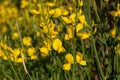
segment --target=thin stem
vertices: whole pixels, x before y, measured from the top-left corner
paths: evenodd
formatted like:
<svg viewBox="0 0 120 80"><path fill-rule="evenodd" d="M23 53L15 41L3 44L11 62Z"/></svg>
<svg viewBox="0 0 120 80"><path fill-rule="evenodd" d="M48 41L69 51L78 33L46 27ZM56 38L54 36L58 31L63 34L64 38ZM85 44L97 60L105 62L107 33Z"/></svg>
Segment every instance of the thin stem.
<svg viewBox="0 0 120 80"><path fill-rule="evenodd" d="M10 58L7 51L5 51L7 55L8 59L8 61L15 75L17 79L18 80L20 80L17 74L17 73L14 68L12 62L11 64Z"/></svg>
<svg viewBox="0 0 120 80"><path fill-rule="evenodd" d="M94 9L96 17L97 17L98 22L102 22L101 21L96 8L95 2L96 1L92 0L93 9Z"/></svg>
<svg viewBox="0 0 120 80"><path fill-rule="evenodd" d="M100 74L102 78L102 80L104 80L104 75L102 69L100 65L100 60L99 62L98 54L96 48L95 42L93 36L92 37L93 49L94 49L95 57L97 64L97 66L100 72Z"/></svg>
<svg viewBox="0 0 120 80"><path fill-rule="evenodd" d="M78 39L74 38L73 40L72 47L72 51L74 59L74 63L72 69L72 80L76 80L75 73L75 68L76 56L76 40Z"/></svg>

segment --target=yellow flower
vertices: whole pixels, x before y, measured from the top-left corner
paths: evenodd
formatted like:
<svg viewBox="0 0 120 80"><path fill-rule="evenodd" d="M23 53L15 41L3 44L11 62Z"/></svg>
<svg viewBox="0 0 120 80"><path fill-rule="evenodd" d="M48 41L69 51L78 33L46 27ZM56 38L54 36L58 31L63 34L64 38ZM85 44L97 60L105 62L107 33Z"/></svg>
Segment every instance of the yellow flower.
<svg viewBox="0 0 120 80"><path fill-rule="evenodd" d="M22 58L18 58L13 62L22 63L23 61L23 59Z"/></svg>
<svg viewBox="0 0 120 80"><path fill-rule="evenodd" d="M27 52L29 57L30 56L31 56L35 54L35 50L32 46L31 48L28 48Z"/></svg>
<svg viewBox="0 0 120 80"><path fill-rule="evenodd" d="M82 33L81 39L86 39L90 37L92 35L88 32L84 33Z"/></svg>
<svg viewBox="0 0 120 80"><path fill-rule="evenodd" d="M51 44L52 44L49 39L45 41L43 41L45 47L49 50L51 50Z"/></svg>
<svg viewBox="0 0 120 80"><path fill-rule="evenodd" d="M61 16L62 12L61 14L61 9L60 8L56 8L55 11L54 16L52 17L57 18L60 16Z"/></svg>
<svg viewBox="0 0 120 80"><path fill-rule="evenodd" d="M12 36L12 38L13 40L18 39L19 35L18 32L14 32Z"/></svg>
<svg viewBox="0 0 120 80"><path fill-rule="evenodd" d="M37 56L35 55L33 55L29 57L31 58L29 59L33 60L37 59Z"/></svg>
<svg viewBox="0 0 120 80"><path fill-rule="evenodd" d="M48 12L51 16L52 15L55 13L55 10L53 9Z"/></svg>
<svg viewBox="0 0 120 80"><path fill-rule="evenodd" d="M65 40L69 40L73 38L74 36L74 30L73 26L69 26L68 28L68 32L69 33L65 34Z"/></svg>
<svg viewBox="0 0 120 80"><path fill-rule="evenodd" d="M76 55L76 59L77 63L78 63L83 66L87 65L86 61L84 60L83 59L83 54L79 52L77 52Z"/></svg>
<svg viewBox="0 0 120 80"><path fill-rule="evenodd" d="M61 46L62 48L62 44L61 40L57 39L56 38L53 42L53 49L57 51L58 51Z"/></svg>
<svg viewBox="0 0 120 80"><path fill-rule="evenodd" d="M65 52L65 48L64 47L60 47L58 50L58 54L59 53Z"/></svg>
<svg viewBox="0 0 120 80"><path fill-rule="evenodd" d="M22 0L21 3L21 8L24 8L28 6L29 4L29 2L25 0Z"/></svg>
<svg viewBox="0 0 120 80"><path fill-rule="evenodd" d="M120 54L120 43L118 43L116 47L115 45L115 49L114 47L116 53L119 54Z"/></svg>
<svg viewBox="0 0 120 80"><path fill-rule="evenodd" d="M55 4L50 2L46 2L45 5L49 7L51 7L55 6Z"/></svg>
<svg viewBox="0 0 120 80"><path fill-rule="evenodd" d="M37 31L36 33L36 37L40 37L41 36L40 32Z"/></svg>
<svg viewBox="0 0 120 80"><path fill-rule="evenodd" d="M57 51L58 51L58 53L66 51L65 50L63 46L62 48L62 43L59 39L55 39L53 42L53 49Z"/></svg>
<svg viewBox="0 0 120 80"><path fill-rule="evenodd" d="M13 54L14 58L17 58L20 54L20 48L16 48L15 50L14 48Z"/></svg>
<svg viewBox="0 0 120 80"><path fill-rule="evenodd" d="M86 39L90 37L92 35L88 32L80 32L76 34L78 35L77 36L81 38L82 39Z"/></svg>
<svg viewBox="0 0 120 80"><path fill-rule="evenodd" d="M63 7L62 12L63 17L64 16L68 15L69 12L65 9Z"/></svg>
<svg viewBox="0 0 120 80"><path fill-rule="evenodd" d="M68 71L71 69L71 64L69 63L65 63L67 64L63 64L63 70Z"/></svg>
<svg viewBox="0 0 120 80"><path fill-rule="evenodd" d="M115 27L111 29L110 32L110 36L114 38L116 37L116 27Z"/></svg>
<svg viewBox="0 0 120 80"><path fill-rule="evenodd" d="M50 31L49 38L55 38L58 33L57 31Z"/></svg>
<svg viewBox="0 0 120 80"><path fill-rule="evenodd" d="M82 0L78 0L78 4L80 8L81 7L83 6L83 1Z"/></svg>
<svg viewBox="0 0 120 80"><path fill-rule="evenodd" d="M8 59L6 55L2 55L2 58L3 60L7 60Z"/></svg>
<svg viewBox="0 0 120 80"><path fill-rule="evenodd" d="M78 31L82 29L83 29L83 24L82 23L78 23L76 27L76 33L80 32Z"/></svg>
<svg viewBox="0 0 120 80"><path fill-rule="evenodd" d="M81 23L85 25L87 25L87 23L84 15L80 15L78 18Z"/></svg>
<svg viewBox="0 0 120 80"><path fill-rule="evenodd" d="M15 62L20 63L23 61L21 55L19 54L22 54L20 48L15 48L13 51L13 52L10 56L11 61Z"/></svg>
<svg viewBox="0 0 120 80"><path fill-rule="evenodd" d="M80 60L81 62L83 58L83 54L79 52L77 52L76 54L76 58L77 64Z"/></svg>
<svg viewBox="0 0 120 80"><path fill-rule="evenodd" d="M70 20L66 17L61 17L61 18L65 23L69 24L70 22Z"/></svg>
<svg viewBox="0 0 120 80"><path fill-rule="evenodd" d="M1 30L1 33L5 34L7 31L7 27L5 26L3 26Z"/></svg>
<svg viewBox="0 0 120 80"><path fill-rule="evenodd" d="M75 22L76 15L74 12L73 14L71 14L69 18L72 24L73 23Z"/></svg>
<svg viewBox="0 0 120 80"><path fill-rule="evenodd" d="M39 48L41 53L41 56L44 57L48 56L48 49L45 47L41 47L43 48Z"/></svg>
<svg viewBox="0 0 120 80"><path fill-rule="evenodd" d="M73 64L74 63L74 59L72 55L73 54L67 53L69 54L66 54L65 58L68 63Z"/></svg>
<svg viewBox="0 0 120 80"><path fill-rule="evenodd" d="M23 44L27 46L30 46L31 45L31 41L32 41L31 37L24 37L23 40Z"/></svg>
<svg viewBox="0 0 120 80"><path fill-rule="evenodd" d="M85 60L83 60L79 62L78 63L83 66L87 65L87 64Z"/></svg>
<svg viewBox="0 0 120 80"><path fill-rule="evenodd" d="M37 14L36 15L40 14L40 12L34 9L29 11L33 14Z"/></svg>
<svg viewBox="0 0 120 80"><path fill-rule="evenodd" d="M7 60L8 59L3 50L0 49L0 56L3 60Z"/></svg>

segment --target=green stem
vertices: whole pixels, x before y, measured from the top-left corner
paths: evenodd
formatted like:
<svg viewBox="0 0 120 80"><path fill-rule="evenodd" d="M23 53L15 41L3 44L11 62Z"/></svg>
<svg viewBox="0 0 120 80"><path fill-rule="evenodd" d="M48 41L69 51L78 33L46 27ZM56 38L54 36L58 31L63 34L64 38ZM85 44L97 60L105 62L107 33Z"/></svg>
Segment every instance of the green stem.
<svg viewBox="0 0 120 80"><path fill-rule="evenodd" d="M84 55L85 51L84 42L81 38L81 42L82 46L81 44L82 48L82 52Z"/></svg>
<svg viewBox="0 0 120 80"><path fill-rule="evenodd" d="M7 51L5 51L7 55L9 64L10 64L12 70L13 70L15 77L16 75L17 80L20 80L17 74L17 73L14 68L12 62L11 64L10 58Z"/></svg>
<svg viewBox="0 0 120 80"><path fill-rule="evenodd" d="M101 21L96 8L95 2L96 1L92 0L93 9L94 9L96 17L97 17L98 22L102 22Z"/></svg>
<svg viewBox="0 0 120 80"><path fill-rule="evenodd" d="M100 65L100 60L99 62L98 54L96 48L95 41L93 37L92 35L92 37L93 49L94 49L95 57L97 64L98 69L99 69L102 80L104 80L104 75L102 69Z"/></svg>
<svg viewBox="0 0 120 80"><path fill-rule="evenodd" d="M72 80L76 80L75 73L75 68L76 56L76 40L78 39L74 38L73 40L72 47L72 51L74 59L74 63L72 69Z"/></svg>

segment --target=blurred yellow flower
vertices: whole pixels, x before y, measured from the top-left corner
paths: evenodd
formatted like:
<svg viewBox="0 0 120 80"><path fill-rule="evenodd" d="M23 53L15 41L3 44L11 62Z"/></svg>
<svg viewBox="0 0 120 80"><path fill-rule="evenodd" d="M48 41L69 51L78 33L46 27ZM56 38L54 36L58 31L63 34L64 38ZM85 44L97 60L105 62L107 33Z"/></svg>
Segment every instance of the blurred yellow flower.
<svg viewBox="0 0 120 80"><path fill-rule="evenodd" d="M76 60L77 62L82 61L83 57L83 54L79 52L77 52L76 55Z"/></svg>
<svg viewBox="0 0 120 80"><path fill-rule="evenodd" d="M84 32L86 33L82 33L81 39L86 39L90 37L92 35L88 32Z"/></svg>
<svg viewBox="0 0 120 80"><path fill-rule="evenodd" d="M85 60L83 60L79 62L78 63L83 66L87 65L87 64Z"/></svg>
<svg viewBox="0 0 120 80"><path fill-rule="evenodd" d="M56 18L60 17L62 13L61 14L61 9L60 8L56 8L55 11L54 15L52 16L55 18Z"/></svg>
<svg viewBox="0 0 120 80"><path fill-rule="evenodd" d="M82 29L83 29L83 24L82 23L78 23L76 27L76 33L80 32L78 31Z"/></svg>
<svg viewBox="0 0 120 80"><path fill-rule="evenodd" d="M8 29L7 28L6 26L3 26L1 30L1 33L4 34L6 33Z"/></svg>
<svg viewBox="0 0 120 80"><path fill-rule="evenodd" d="M40 14L40 12L34 9L29 11L31 12L31 13L36 15Z"/></svg>
<svg viewBox="0 0 120 80"><path fill-rule="evenodd" d="M83 6L83 1L82 0L78 0L78 4L80 8L81 7Z"/></svg>
<svg viewBox="0 0 120 80"><path fill-rule="evenodd" d="M61 18L65 23L69 24L70 22L70 20L66 17L61 17Z"/></svg>
<svg viewBox="0 0 120 80"><path fill-rule="evenodd" d="M114 48L116 53L120 55L120 43L118 43Z"/></svg>
<svg viewBox="0 0 120 80"><path fill-rule="evenodd" d="M8 59L3 50L2 51L0 47L0 58L4 59L2 60L7 60Z"/></svg>
<svg viewBox="0 0 120 80"><path fill-rule="evenodd" d="M31 43L32 40L31 37L24 37L23 40L23 44L27 46L33 45Z"/></svg>
<svg viewBox="0 0 120 80"><path fill-rule="evenodd" d="M77 63L78 63L83 66L87 65L86 61L84 60L83 59L83 54L79 52L77 52L76 55L76 59Z"/></svg>
<svg viewBox="0 0 120 80"><path fill-rule="evenodd" d="M18 32L14 32L12 36L13 41L14 40L19 38L19 36Z"/></svg>
<svg viewBox="0 0 120 80"><path fill-rule="evenodd" d="M21 8L25 8L29 5L29 1L23 0L21 2Z"/></svg>
<svg viewBox="0 0 120 80"><path fill-rule="evenodd" d="M75 22L76 15L77 14L73 13L69 16L69 18L72 24L73 23Z"/></svg>
<svg viewBox="0 0 120 80"><path fill-rule="evenodd" d="M56 38L53 42L53 46L52 44L54 50L58 51L58 53L64 52L65 50L63 46L62 48L62 44L61 40L57 39Z"/></svg>
<svg viewBox="0 0 120 80"><path fill-rule="evenodd" d="M71 64L69 63L65 63L67 64L63 64L63 70L68 71L71 69Z"/></svg>
<svg viewBox="0 0 120 80"><path fill-rule="evenodd" d="M57 51L58 51L59 48L62 47L62 43L61 40L57 39L56 38L53 42L53 49Z"/></svg>
<svg viewBox="0 0 120 80"><path fill-rule="evenodd" d="M110 12L111 15L115 17L116 17L120 16L120 3L118 3L117 6L117 10L113 11Z"/></svg>
<svg viewBox="0 0 120 80"><path fill-rule="evenodd" d="M21 58L17 58L15 61L15 62L20 63L24 62L23 61L23 59Z"/></svg>
<svg viewBox="0 0 120 80"><path fill-rule="evenodd" d="M64 47L60 47L58 50L58 54L59 53L65 52L65 48Z"/></svg>
<svg viewBox="0 0 120 80"><path fill-rule="evenodd" d="M76 33L78 34L76 35L82 39L86 39L90 37L91 36L90 32L78 32L80 33Z"/></svg>
<svg viewBox="0 0 120 80"><path fill-rule="evenodd" d="M29 59L33 60L37 59L37 56L35 55L33 55L29 57L31 58Z"/></svg>
<svg viewBox="0 0 120 80"><path fill-rule="evenodd" d="M24 60L22 60L21 52L20 48L15 48L13 51L13 52L10 56L11 61L15 62L20 63Z"/></svg>
<svg viewBox="0 0 120 80"><path fill-rule="evenodd" d="M81 23L85 25L87 25L86 18L85 20L85 15L80 15L78 18Z"/></svg>
<svg viewBox="0 0 120 80"><path fill-rule="evenodd" d="M31 48L28 48L27 52L29 57L30 56L31 56L35 54L35 50L32 46Z"/></svg>
<svg viewBox="0 0 120 80"><path fill-rule="evenodd" d="M73 54L67 53L69 54L66 54L65 58L68 63L73 64L74 63L74 59L72 55Z"/></svg>
<svg viewBox="0 0 120 80"><path fill-rule="evenodd" d="M53 8L51 11L50 9L48 13L51 15L52 15L56 12L55 11Z"/></svg>
<svg viewBox="0 0 120 80"><path fill-rule="evenodd" d="M115 27L111 29L109 34L110 34L111 37L115 38L116 36L116 27Z"/></svg>
<svg viewBox="0 0 120 80"><path fill-rule="evenodd" d="M43 42L45 47L49 50L51 50L51 46L52 44L49 39L44 41Z"/></svg>
<svg viewBox="0 0 120 80"><path fill-rule="evenodd" d="M73 38L74 36L74 27L72 26L70 26L66 29L68 29L68 33L66 34L65 35L65 40L69 40Z"/></svg>
<svg viewBox="0 0 120 80"><path fill-rule="evenodd" d="M41 53L41 56L44 57L48 56L48 49L45 47L41 47L43 48L39 48Z"/></svg>
<svg viewBox="0 0 120 80"><path fill-rule="evenodd" d="M45 5L49 7L51 7L55 6L55 4L50 2L46 2Z"/></svg>

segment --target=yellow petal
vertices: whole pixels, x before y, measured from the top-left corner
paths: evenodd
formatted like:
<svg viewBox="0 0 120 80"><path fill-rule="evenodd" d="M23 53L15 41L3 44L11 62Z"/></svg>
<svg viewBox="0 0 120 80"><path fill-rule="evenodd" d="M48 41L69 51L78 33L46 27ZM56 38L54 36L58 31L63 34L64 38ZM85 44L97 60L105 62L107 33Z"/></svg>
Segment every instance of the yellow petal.
<svg viewBox="0 0 120 80"><path fill-rule="evenodd" d="M91 34L87 32L86 33L82 33L81 39L85 39L89 38Z"/></svg>
<svg viewBox="0 0 120 80"><path fill-rule="evenodd" d="M61 16L62 12L61 14L61 9L60 8L56 8L55 11L54 16L52 17L57 18L60 16Z"/></svg>
<svg viewBox="0 0 120 80"><path fill-rule="evenodd" d="M79 64L83 66L87 65L86 61L84 60L80 61Z"/></svg>
<svg viewBox="0 0 120 80"><path fill-rule="evenodd" d="M42 53L44 53L48 54L48 49L45 47L41 47L43 48L39 48Z"/></svg>
<svg viewBox="0 0 120 80"><path fill-rule="evenodd" d="M115 38L116 34L116 27L115 27L111 29L110 32L110 36L114 38Z"/></svg>
<svg viewBox="0 0 120 80"><path fill-rule="evenodd" d="M83 25L84 24L81 23L77 24L76 29L76 34L77 32L78 34L79 30L83 29Z"/></svg>
<svg viewBox="0 0 120 80"><path fill-rule="evenodd" d="M60 47L58 50L58 54L59 53L65 52L65 51L64 47Z"/></svg>
<svg viewBox="0 0 120 80"><path fill-rule="evenodd" d="M77 63L83 59L83 54L79 52L77 52L76 55L76 59Z"/></svg>
<svg viewBox="0 0 120 80"><path fill-rule="evenodd" d="M71 64L69 63L65 63L67 64L63 64L63 70L69 71L71 68Z"/></svg>
<svg viewBox="0 0 120 80"><path fill-rule="evenodd" d="M66 17L61 17L61 18L65 23L69 24L70 22L70 20Z"/></svg>
<svg viewBox="0 0 120 80"><path fill-rule="evenodd" d="M57 51L60 50L58 49L62 47L62 43L59 39L55 39L53 42L53 49Z"/></svg>
<svg viewBox="0 0 120 80"><path fill-rule="evenodd" d="M73 54L67 53L69 54L66 54L65 58L67 62L73 64L74 63L74 59L72 55Z"/></svg>

